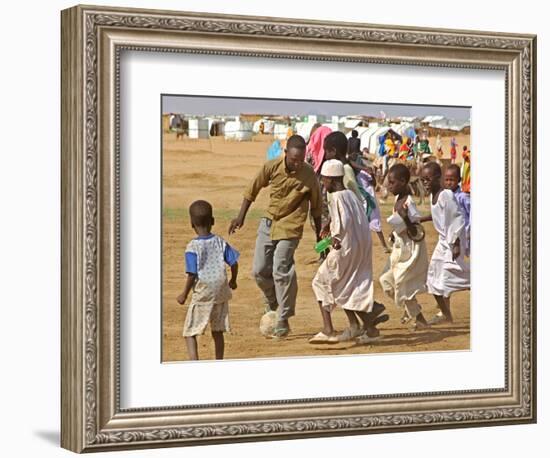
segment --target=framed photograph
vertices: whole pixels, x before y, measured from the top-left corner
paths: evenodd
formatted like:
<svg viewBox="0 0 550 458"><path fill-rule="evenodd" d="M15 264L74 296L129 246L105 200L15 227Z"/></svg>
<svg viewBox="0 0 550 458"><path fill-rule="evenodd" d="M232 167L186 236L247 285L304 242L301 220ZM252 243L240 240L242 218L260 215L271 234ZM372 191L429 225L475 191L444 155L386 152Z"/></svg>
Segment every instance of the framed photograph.
<svg viewBox="0 0 550 458"><path fill-rule="evenodd" d="M536 422L536 36L527 35L84 6L62 11L62 447L81 452L526 423Z"/></svg>

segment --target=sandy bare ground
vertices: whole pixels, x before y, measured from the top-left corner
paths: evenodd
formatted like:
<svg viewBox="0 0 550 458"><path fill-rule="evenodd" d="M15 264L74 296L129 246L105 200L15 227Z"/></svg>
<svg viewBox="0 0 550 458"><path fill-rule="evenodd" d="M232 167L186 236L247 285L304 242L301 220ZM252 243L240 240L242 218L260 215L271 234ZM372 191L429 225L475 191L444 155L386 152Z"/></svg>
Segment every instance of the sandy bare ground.
<svg viewBox="0 0 550 458"><path fill-rule="evenodd" d="M313 249L315 240L313 232L307 223L304 236L296 252L299 289L295 316L291 321L292 334L286 339L266 339L259 334L258 326L264 307L261 294L251 274L253 254L257 227L268 199L269 190L265 188L251 208L244 226L240 231L229 237L227 231L230 220L237 215L242 199L243 190L264 162L271 137L258 135L250 142L231 142L218 137L207 140L176 139L174 134L164 134L163 149L163 281L162 285L163 361L182 361L187 359L185 341L181 334L188 303L181 307L176 301L176 297L181 291L185 282L184 253L187 242L196 236L190 225L188 206L196 199L206 199L213 205L215 220L213 231L223 237L241 253L238 289L234 291L230 307L231 332L226 335L225 359L317 355L330 355L419 351L461 350L470 348L470 292L461 292L454 295L451 304L456 321L451 325L439 326L425 331L413 332L399 322L401 313L389 298L384 295L377 280L389 256L382 251L378 238L373 234L373 256L376 300L386 305L390 320L380 326L382 340L370 345L347 343L332 345L310 345L307 339L320 330L321 318L311 287L311 281L318 267L316 254ZM213 359L213 343L208 330L199 339L199 354L201 359ZM418 297L428 319L436 312L435 299L424 293ZM432 225L428 223L425 227L427 244L430 255L436 243L436 235ZM338 310L332 315L337 330L345 329L346 321L343 311ZM385 236L390 235L385 219L391 211L391 202L381 204ZM469 137L457 136L461 150L462 145L469 145ZM445 157L449 156L449 138L443 138ZM425 204L420 207L424 213L429 213L429 207ZM430 144L435 145L435 139L430 139Z"/></svg>

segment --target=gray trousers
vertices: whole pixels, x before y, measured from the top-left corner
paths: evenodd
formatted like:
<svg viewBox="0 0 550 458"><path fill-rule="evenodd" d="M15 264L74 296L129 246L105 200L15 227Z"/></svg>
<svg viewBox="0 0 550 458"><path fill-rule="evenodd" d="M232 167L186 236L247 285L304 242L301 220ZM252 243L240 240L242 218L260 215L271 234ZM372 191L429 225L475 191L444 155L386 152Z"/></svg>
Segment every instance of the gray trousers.
<svg viewBox="0 0 550 458"><path fill-rule="evenodd" d="M271 220L262 217L258 228L253 265L253 274L257 284L263 293L267 307L272 310L279 310L279 320L286 320L295 314L295 307L298 287L294 261L294 253L299 243L299 238L276 240L271 240L270 233Z"/></svg>

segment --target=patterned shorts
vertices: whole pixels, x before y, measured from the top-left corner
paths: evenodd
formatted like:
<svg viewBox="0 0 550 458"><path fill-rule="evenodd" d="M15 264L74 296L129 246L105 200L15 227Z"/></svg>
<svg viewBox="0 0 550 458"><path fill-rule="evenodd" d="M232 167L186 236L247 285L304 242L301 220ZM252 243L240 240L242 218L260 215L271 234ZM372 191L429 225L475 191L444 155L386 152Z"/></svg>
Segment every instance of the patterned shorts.
<svg viewBox="0 0 550 458"><path fill-rule="evenodd" d="M191 303L187 312L183 330L183 336L194 336L203 334L208 324L210 324L211 331L215 331L228 332L230 329L229 325L228 302L217 304L199 304Z"/></svg>

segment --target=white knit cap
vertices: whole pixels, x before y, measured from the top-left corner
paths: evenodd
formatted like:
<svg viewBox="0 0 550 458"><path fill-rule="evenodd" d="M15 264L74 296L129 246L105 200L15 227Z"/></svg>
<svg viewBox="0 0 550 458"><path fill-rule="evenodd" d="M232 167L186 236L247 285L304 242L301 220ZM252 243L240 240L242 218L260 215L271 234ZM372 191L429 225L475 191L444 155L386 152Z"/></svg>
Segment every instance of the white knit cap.
<svg viewBox="0 0 550 458"><path fill-rule="evenodd" d="M327 177L344 177L344 168L343 163L339 160L335 159L331 159L324 162L321 171L321 175Z"/></svg>

